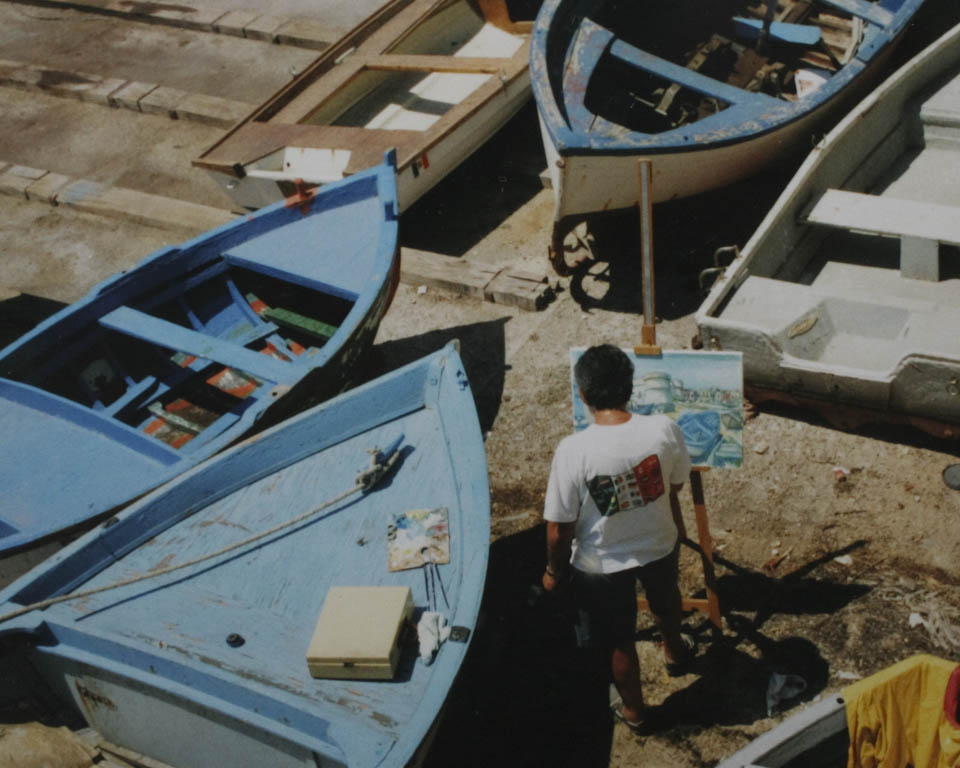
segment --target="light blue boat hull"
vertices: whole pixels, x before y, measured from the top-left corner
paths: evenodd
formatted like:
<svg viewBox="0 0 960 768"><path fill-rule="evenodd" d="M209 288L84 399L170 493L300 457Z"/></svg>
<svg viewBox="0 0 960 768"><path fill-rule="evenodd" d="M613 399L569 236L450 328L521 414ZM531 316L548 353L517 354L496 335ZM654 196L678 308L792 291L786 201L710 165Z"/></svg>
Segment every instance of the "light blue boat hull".
<svg viewBox="0 0 960 768"><path fill-rule="evenodd" d="M406 766L439 714L475 629L487 566L490 524L489 491L483 443L471 391L455 346L450 347L317 407L232 448L137 502L0 593L0 613L72 590L86 590L209 553L295 517L352 488L357 473L369 465L369 451L399 442L401 459L390 475L370 492L349 497L292 528L206 562L119 589L33 611L0 624L0 642L8 667L34 669L58 700L78 713L108 741L179 768L323 766ZM451 624L465 629L460 640L447 640L430 666L416 659L416 644L404 646L393 681L325 680L310 677L305 655L329 586L410 586L417 611L430 605L423 569L387 571L387 527L392 513L435 506L448 508L451 558L440 569L431 595Z"/></svg>
<svg viewBox="0 0 960 768"><path fill-rule="evenodd" d="M344 389L359 354L370 344L398 280L397 208L393 155L382 165L325 188L308 204L290 206L280 203L209 232L179 246L156 252L133 269L97 285L85 298L54 315L0 353L0 555L119 508L263 425Z"/></svg>

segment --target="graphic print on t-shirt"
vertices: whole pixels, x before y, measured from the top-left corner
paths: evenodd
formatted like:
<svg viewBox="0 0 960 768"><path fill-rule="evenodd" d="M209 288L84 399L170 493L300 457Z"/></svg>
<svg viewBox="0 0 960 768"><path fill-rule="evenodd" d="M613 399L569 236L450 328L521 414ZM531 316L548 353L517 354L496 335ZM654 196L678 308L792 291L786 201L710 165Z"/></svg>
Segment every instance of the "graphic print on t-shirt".
<svg viewBox="0 0 960 768"><path fill-rule="evenodd" d="M658 456L654 454L646 458L631 470L614 476L601 475L588 480L588 490L601 515L608 516L630 509L641 507L659 498L664 492L665 488Z"/></svg>

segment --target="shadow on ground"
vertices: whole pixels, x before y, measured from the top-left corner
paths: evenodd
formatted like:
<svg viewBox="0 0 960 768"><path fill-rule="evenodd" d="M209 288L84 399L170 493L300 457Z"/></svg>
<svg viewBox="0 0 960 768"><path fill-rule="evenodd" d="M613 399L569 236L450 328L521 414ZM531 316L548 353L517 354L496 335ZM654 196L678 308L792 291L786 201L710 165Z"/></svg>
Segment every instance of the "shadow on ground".
<svg viewBox="0 0 960 768"><path fill-rule="evenodd" d="M655 312L658 317L673 320L695 313L710 287L710 280L701 281L701 272L730 263L732 256L726 255L718 262L715 256L718 249L744 245L788 182L801 158L793 157L763 174L716 191L681 200L657 204L653 209L653 249L655 297ZM567 257L571 263L578 257L585 258L570 279L571 296L586 310L597 309L619 312L642 313L641 231L636 209L615 212L596 217L587 225L580 249Z"/></svg>
<svg viewBox="0 0 960 768"><path fill-rule="evenodd" d="M546 167L534 103L531 99L500 131L442 181L401 215L400 242L406 247L453 256L462 256L543 189L539 174Z"/></svg>
<svg viewBox="0 0 960 768"><path fill-rule="evenodd" d="M811 576L816 569L837 557L863 547L867 542L857 541L841 549L824 554L781 578L776 578L741 566L724 558L715 556L715 563L729 571L717 578L716 589L726 624L725 632L720 636L708 622L690 616L687 623L694 626L701 650L692 669L698 678L688 686L670 695L658 706L650 709L650 732L665 732L682 725L746 725L821 694L829 680L829 666L813 639L798 636L776 639L767 636L760 630L773 615L829 615L867 594L872 587L859 584L840 583ZM801 691L777 690L778 684L784 684L795 676L803 680ZM744 646L750 646L754 652L748 653Z"/></svg>
<svg viewBox="0 0 960 768"><path fill-rule="evenodd" d="M460 354L476 403L481 430L485 433L493 426L502 398L506 368L505 357L505 325L509 318L505 317L490 321L446 328L407 338L376 344L369 355L364 377L365 381L407 364L435 351L451 341L456 340L460 341Z"/></svg>
<svg viewBox="0 0 960 768"><path fill-rule="evenodd" d="M570 616L532 594L531 589L538 581L544 565L544 531L540 526L493 542L490 549L490 563L481 614L481 622L464 665L449 698L447 710L424 768L473 767L527 768L607 766L614 726L609 710L607 669L576 649Z"/></svg>
<svg viewBox="0 0 960 768"><path fill-rule="evenodd" d="M497 765L509 768L606 766L610 759L614 723L609 708L609 675L606 662L576 649L571 615L553 603L531 598L531 587L537 584L544 564L544 533L542 525L493 542L480 624L460 675L454 686L426 768ZM841 551L831 552L779 580L718 558L718 564L727 570L717 583L727 626L721 637L699 613L685 618L685 630L697 638L698 652L691 682L650 709L649 732L667 735L675 727L750 724L769 715L768 689L774 676L798 675L806 683L803 691L775 702L775 709L812 699L826 689L830 668L813 639L801 637L769 638L761 631L763 623L774 614L831 613L866 594L870 587L815 578L812 573L822 564L863 544L857 541ZM638 639L656 640L655 629L640 631Z"/></svg>
<svg viewBox="0 0 960 768"><path fill-rule="evenodd" d="M0 350L31 330L37 325L66 306L63 302L22 293L0 301Z"/></svg>

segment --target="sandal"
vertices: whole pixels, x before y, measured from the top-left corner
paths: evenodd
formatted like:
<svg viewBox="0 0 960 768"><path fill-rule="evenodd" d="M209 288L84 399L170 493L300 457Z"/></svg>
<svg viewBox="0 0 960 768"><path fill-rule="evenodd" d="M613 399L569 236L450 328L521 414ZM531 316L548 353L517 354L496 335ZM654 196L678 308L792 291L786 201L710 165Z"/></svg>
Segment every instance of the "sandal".
<svg viewBox="0 0 960 768"><path fill-rule="evenodd" d="M610 702L610 706L611 712L617 720L625 725L636 735L645 735L645 720L635 721L628 720L624 715L622 710L623 704L621 699L618 697Z"/></svg>
<svg viewBox="0 0 960 768"><path fill-rule="evenodd" d="M683 643L684 651L680 658L672 662L666 662L666 671L669 677L677 677L689 674L696 656L694 640L685 635L681 635L681 639Z"/></svg>

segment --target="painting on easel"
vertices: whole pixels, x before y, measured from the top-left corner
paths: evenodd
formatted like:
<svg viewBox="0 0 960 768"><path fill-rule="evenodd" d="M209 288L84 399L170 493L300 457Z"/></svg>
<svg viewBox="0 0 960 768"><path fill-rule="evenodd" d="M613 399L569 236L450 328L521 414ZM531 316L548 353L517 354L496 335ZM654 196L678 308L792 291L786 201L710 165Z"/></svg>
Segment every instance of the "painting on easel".
<svg viewBox="0 0 960 768"><path fill-rule="evenodd" d="M664 414L675 420L683 432L690 456L695 466L740 468L743 461L743 385L742 356L740 352L665 351L659 355L637 355L632 348L623 348L634 366L634 387L628 409L637 414ZM574 426L577 431L586 428L592 421L589 411L579 397L572 369L586 348L570 349L571 382Z"/></svg>

